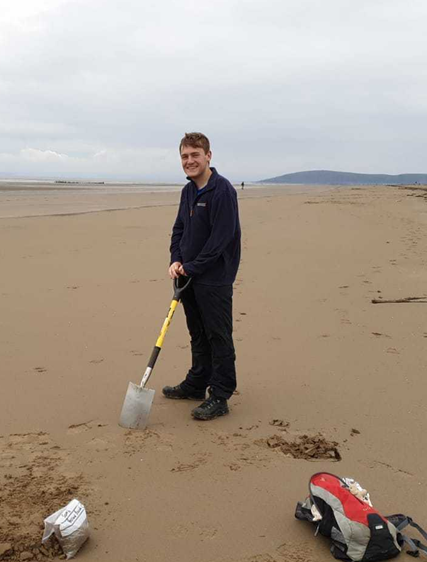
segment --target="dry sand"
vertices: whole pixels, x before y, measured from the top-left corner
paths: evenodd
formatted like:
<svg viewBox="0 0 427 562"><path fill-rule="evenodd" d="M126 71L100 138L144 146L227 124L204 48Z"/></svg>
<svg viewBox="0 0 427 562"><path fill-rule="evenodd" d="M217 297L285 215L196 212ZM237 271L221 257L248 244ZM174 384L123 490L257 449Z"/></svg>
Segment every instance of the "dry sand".
<svg viewBox="0 0 427 562"><path fill-rule="evenodd" d="M170 232L179 193L162 194L162 206L150 206L158 195L140 195L134 209L75 215L0 219L0 345L1 361L0 432L0 559L47 559L30 547L41 534L42 519L76 495L86 506L93 535L78 555L81 561L214 562L320 562L331 560L328 541L314 536L312 526L294 519L295 503L306 496L309 475L322 470L357 479L370 493L375 506L384 513L403 512L427 526L426 491L427 457L423 447L427 430L425 411L427 347L426 303L372 304L372 300L427 296L427 207L421 193L392 187L326 189L317 194L284 194L280 189L239 192L244 256L235 287L235 338L238 360L238 391L231 401L231 415L209 422L194 422L189 416L194 403L168 401L161 396L161 387L181 381L189 362L189 344L182 309L177 311L149 386L157 390L147 432L125 431L116 424L129 380L139 382L171 299L171 285L166 276Z"/></svg>

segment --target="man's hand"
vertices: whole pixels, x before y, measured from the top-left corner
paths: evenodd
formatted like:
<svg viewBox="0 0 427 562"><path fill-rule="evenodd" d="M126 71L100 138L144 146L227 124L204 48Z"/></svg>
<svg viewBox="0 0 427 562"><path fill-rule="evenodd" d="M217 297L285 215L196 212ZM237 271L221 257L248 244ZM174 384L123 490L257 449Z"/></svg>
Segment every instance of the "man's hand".
<svg viewBox="0 0 427 562"><path fill-rule="evenodd" d="M178 270L180 275L187 276L187 274L184 269L182 265L180 265L179 270Z"/></svg>
<svg viewBox="0 0 427 562"><path fill-rule="evenodd" d="M177 279L181 274L180 269L182 269L182 264L179 262L175 262L170 265L168 272L171 279Z"/></svg>

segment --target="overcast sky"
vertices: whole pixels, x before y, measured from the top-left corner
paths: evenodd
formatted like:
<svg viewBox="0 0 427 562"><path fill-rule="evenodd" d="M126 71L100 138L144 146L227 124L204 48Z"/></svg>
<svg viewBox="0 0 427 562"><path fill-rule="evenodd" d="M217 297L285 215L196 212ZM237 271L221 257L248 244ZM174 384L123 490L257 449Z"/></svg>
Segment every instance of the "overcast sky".
<svg viewBox="0 0 427 562"><path fill-rule="evenodd" d="M0 0L0 174L64 177L132 178L150 181L183 181L177 146L184 132L201 131L211 138L214 166L233 181L254 180L302 170L325 169L372 173L427 172L427 2L423 0L12 0Z"/></svg>

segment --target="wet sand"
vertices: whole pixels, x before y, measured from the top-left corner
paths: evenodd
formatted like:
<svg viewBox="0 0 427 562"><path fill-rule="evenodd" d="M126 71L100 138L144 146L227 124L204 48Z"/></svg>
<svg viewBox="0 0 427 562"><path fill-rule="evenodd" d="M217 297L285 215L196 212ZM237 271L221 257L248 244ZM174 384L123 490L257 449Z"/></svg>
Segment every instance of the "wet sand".
<svg viewBox="0 0 427 562"><path fill-rule="evenodd" d="M427 205L421 193L392 187L357 187L284 194L279 188L239 192L243 239L242 264L235 287L235 341L238 360L238 391L230 402L231 415L209 422L195 422L189 415L195 404L163 399L161 387L181 381L189 365L189 343L182 309L177 310L149 386L157 391L147 432L126 431L116 425L129 380L139 382L172 296L170 281L166 278L169 238L179 193L143 194L127 210L0 219L0 343L2 379L0 402L0 544L10 546L3 559L20 559L23 550L36 560L48 557L31 549L44 517L76 495L86 506L93 535L77 557L86 561L212 562L331 561L328 541L313 535L314 528L294 519L295 504L306 496L309 475L322 470L357 479L370 493L374 506L384 513L406 512L425 527L425 496L427 459L422 447L427 427L424 402L427 353L426 303L418 302L373 304L371 300L396 300L427 295ZM300 445L318 443L327 454L310 457ZM336 447L341 461L324 445Z"/></svg>
<svg viewBox="0 0 427 562"><path fill-rule="evenodd" d="M126 183L118 184L110 183L102 185L81 182L77 184L72 183L56 184L54 182L30 181L11 182L0 180L0 218L19 218L47 216L58 216L93 213L93 212L122 210L161 206L176 205L183 185L173 184L138 184ZM313 193L319 193L327 191L332 188L326 186L272 185L248 184L244 190L240 190L237 186L241 198L263 197L267 195Z"/></svg>

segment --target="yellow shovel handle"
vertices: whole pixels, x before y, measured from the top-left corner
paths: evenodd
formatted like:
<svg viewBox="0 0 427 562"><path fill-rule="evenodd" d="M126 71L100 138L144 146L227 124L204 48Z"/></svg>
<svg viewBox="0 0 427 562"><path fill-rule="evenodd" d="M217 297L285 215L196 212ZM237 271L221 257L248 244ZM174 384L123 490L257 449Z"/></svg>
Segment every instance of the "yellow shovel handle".
<svg viewBox="0 0 427 562"><path fill-rule="evenodd" d="M172 318L177 307L180 301L173 299L170 306L167 316L164 321L160 334L156 342L155 346L161 349L166 333L170 325Z"/></svg>

